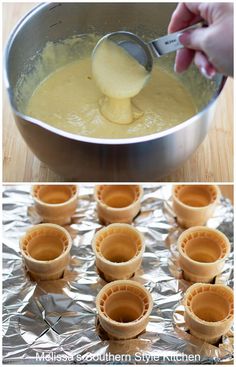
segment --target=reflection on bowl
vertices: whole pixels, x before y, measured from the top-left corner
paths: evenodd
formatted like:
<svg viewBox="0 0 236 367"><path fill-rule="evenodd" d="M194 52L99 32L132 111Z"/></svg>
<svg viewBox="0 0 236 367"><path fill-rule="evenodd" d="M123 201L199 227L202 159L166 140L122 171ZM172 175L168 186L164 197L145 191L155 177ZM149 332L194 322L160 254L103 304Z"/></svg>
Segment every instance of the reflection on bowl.
<svg viewBox="0 0 236 367"><path fill-rule="evenodd" d="M165 34L175 4L168 4L162 3L152 4L136 3L132 4L124 3L120 4L112 3L56 3L52 4L42 4L33 9L15 29L11 35L6 48L5 57L5 78L11 104L17 125L21 134L29 147L36 156L65 179L81 181L154 181L159 179L182 164L196 149L206 136L214 110L216 97L222 89L225 80L219 75L212 81L204 80L193 67L181 77L181 81L188 87L200 112L188 120L179 125L164 131L146 136L120 139L105 139L82 136L63 131L23 114L21 108L27 101L32 90L25 91L21 96L17 91L17 86L21 75L31 72L35 64L35 59L43 49L48 41L56 42L67 39L73 35L93 33L101 35L120 29L126 29L139 35L151 39ZM172 70L174 55L170 55L161 60L167 70Z"/></svg>

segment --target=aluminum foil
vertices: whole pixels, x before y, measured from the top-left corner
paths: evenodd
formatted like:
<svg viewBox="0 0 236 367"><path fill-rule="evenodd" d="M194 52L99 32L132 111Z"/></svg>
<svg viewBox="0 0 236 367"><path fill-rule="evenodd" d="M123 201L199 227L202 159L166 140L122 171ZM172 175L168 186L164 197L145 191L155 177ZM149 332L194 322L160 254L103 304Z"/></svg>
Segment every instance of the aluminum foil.
<svg viewBox="0 0 236 367"><path fill-rule="evenodd" d="M178 266L178 258L176 250L176 239L182 231L178 226L171 208L171 185L166 184L162 186L152 185L145 185L141 211L134 221L134 226L144 234L146 247L141 268L133 279L143 284L152 294L154 305L146 331L136 339L125 341L108 340L97 322L95 303L96 296L105 283L97 274L94 262L94 255L91 248L91 241L96 231L101 228L96 212L96 206L93 196L93 185L79 185L79 201L78 208L72 219L72 224L67 227L73 239L71 262L62 279L55 281L46 281L38 283L31 281L25 270L19 250L19 239L32 224L40 223L40 219L35 212L29 186L4 186L3 194L3 362L17 364L21 363L56 364L74 363L86 364L213 364L225 362L232 363L233 357L232 330L222 339L219 345L215 346L200 341L189 334L184 324L182 300L185 291L190 283L182 279L182 274ZM216 280L233 287L233 209L229 200L222 197L213 217L207 223L208 227L217 228L227 235L231 243L231 251L222 273Z"/></svg>

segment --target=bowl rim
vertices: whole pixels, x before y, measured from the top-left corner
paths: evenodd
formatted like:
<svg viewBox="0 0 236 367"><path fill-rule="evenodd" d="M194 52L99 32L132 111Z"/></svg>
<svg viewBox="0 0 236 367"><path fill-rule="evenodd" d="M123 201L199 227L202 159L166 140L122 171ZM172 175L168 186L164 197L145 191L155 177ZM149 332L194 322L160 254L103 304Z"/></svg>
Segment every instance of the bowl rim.
<svg viewBox="0 0 236 367"><path fill-rule="evenodd" d="M228 77L219 74L221 79L219 86L206 106L196 114L185 121L171 128L152 134L142 136L125 138L96 138L72 133L52 126L47 123L19 112L14 101L12 88L9 81L8 74L8 67L9 53L16 36L18 32L33 14L50 5L50 3L42 3L37 5L28 12L20 19L12 30L5 46L3 56L3 76L4 82L8 95L11 107L15 116L26 122L30 123L46 130L61 137L80 142L87 143L107 145L128 145L137 143L150 142L175 133L193 124L203 116L207 110L215 105L217 98L220 94Z"/></svg>

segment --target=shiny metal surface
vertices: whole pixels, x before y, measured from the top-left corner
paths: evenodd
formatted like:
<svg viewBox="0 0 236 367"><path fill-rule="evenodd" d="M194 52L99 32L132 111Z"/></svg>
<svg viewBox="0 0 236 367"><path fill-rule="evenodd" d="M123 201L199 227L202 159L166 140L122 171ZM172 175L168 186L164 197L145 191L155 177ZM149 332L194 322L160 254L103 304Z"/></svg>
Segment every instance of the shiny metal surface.
<svg viewBox="0 0 236 367"><path fill-rule="evenodd" d="M126 341L109 340L96 322L95 298L100 290L106 283L96 274L95 259L91 244L95 232L102 227L97 218L96 205L93 195L94 189L93 185L80 185L78 206L70 225L66 226L73 239L70 264L62 279L37 283L30 280L25 270L19 250L19 239L29 227L40 222L40 218L36 213L30 193L30 187L21 185L17 186L5 186L3 190L3 309L3 362L9 364L47 364L77 363L82 364L112 364L114 356L127 355L127 360L120 364L161 364L165 365L178 364L213 364L233 361L233 330L224 336L219 346L214 346L200 341L189 334L184 321L182 300L185 290L192 284L184 280L178 264L176 241L182 231L176 223L171 207L171 185L143 185L144 193L141 204L141 211L134 221L134 225L145 237L145 249L141 267L132 279L144 285L151 293L154 305L146 331L137 338ZM234 273L233 230L233 208L228 199L222 198L213 216L207 223L208 227L220 229L228 238L231 244L230 254L221 273L214 281L233 287Z"/></svg>
<svg viewBox="0 0 236 367"><path fill-rule="evenodd" d="M154 55L157 57L160 57L164 55L178 50L179 49L183 48L183 45L180 43L179 38L182 35L187 31L196 29L202 26L204 22L199 22L199 23L178 31L174 33L169 34L155 40L153 40L149 42L148 43L152 50Z"/></svg>
<svg viewBox="0 0 236 367"><path fill-rule="evenodd" d="M178 31L148 42L143 41L140 37L133 33L125 31L119 31L108 34L100 39L95 48L94 53L101 43L107 39L115 43L126 50L129 54L139 62L149 72L151 72L153 64L153 56L160 57L169 53L174 52L184 47L179 41L179 37L185 33L185 31L193 30L202 26L202 22L199 23Z"/></svg>
<svg viewBox="0 0 236 367"><path fill-rule="evenodd" d="M95 32L101 35L120 30L128 30L139 35L148 34L150 38L155 34L165 34L170 17L176 4L166 3L147 4L141 3L55 3L51 4L41 4L29 13L16 27L12 33L6 48L4 75L15 119L20 132L29 147L36 156L66 180L89 181L154 181L160 179L171 171L176 169L187 160L203 140L207 133L211 122L217 96L226 81L219 75L215 83L215 88L210 99L197 115L185 122L175 127L165 131L147 136L125 139L99 139L86 137L73 134L54 128L41 121L26 116L18 110L14 94L14 89L21 74L33 68L33 56L43 49L47 41L58 41L74 35ZM198 95L204 94L204 91L198 91Z"/></svg>

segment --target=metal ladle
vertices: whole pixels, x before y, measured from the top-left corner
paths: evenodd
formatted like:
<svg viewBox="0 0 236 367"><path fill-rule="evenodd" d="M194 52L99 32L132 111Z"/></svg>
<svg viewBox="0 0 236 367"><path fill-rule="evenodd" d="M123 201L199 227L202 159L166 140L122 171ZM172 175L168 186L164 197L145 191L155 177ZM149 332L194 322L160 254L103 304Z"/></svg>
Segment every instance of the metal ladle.
<svg viewBox="0 0 236 367"><path fill-rule="evenodd" d="M153 65L153 57L161 57L161 56L175 51L184 47L179 41L179 37L187 31L190 30L196 29L205 25L204 21L198 23L174 33L169 34L154 40L147 42L143 41L140 37L130 32L124 31L119 31L108 34L101 38L95 47L93 52L94 54L101 43L107 40L111 41L122 47L124 49L143 66L144 66L147 71L151 72Z"/></svg>

